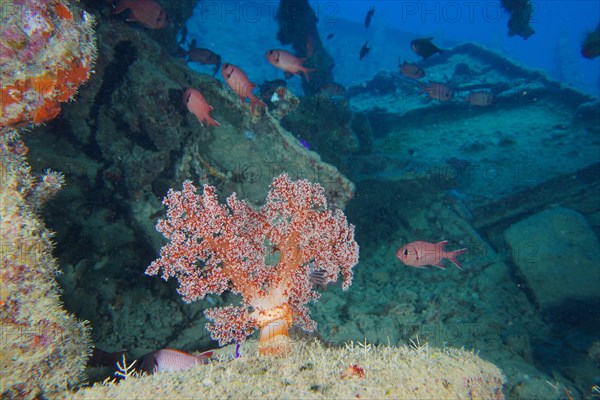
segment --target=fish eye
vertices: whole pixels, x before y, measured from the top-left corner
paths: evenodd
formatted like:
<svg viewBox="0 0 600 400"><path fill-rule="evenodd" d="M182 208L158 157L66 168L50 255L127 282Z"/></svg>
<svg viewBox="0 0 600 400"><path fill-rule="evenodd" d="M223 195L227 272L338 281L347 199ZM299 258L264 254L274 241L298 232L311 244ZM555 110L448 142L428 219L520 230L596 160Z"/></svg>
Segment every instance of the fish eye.
<svg viewBox="0 0 600 400"><path fill-rule="evenodd" d="M403 253L405 255L403 256L408 256L408 251L406 248Z"/></svg>

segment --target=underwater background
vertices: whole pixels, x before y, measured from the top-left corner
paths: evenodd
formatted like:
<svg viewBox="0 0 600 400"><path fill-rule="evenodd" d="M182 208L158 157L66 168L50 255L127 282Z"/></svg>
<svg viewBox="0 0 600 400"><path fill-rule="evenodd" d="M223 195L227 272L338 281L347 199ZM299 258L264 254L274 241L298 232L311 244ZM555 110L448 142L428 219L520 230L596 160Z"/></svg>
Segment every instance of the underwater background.
<svg viewBox="0 0 600 400"><path fill-rule="evenodd" d="M578 0L573 2L553 1L532 2L531 26L536 33L528 38L506 36L508 12L497 2L409 1L380 1L310 2L319 20L318 31L336 61L335 78L344 85L358 85L383 69L391 69L398 64L398 58L411 60L415 58L402 35L409 37L434 37L441 48L450 47L460 43L474 41L529 68L542 70L552 78L598 97L600 88L598 62L581 57L580 46L586 32L593 31L597 25L600 6L596 1ZM241 35L250 40L264 42L267 47L282 47L276 38L277 21L268 22L275 12L276 3L262 2L239 3L239 19L236 20L236 3L214 11L210 2L203 5L199 3L186 25L188 32L185 42L197 39L210 48L218 48L231 59L237 58L245 60L252 56L252 52L225 46L227 42ZM367 39L372 47L371 56L361 61L357 57L360 47ZM259 81L272 79L269 69L256 68L255 75ZM365 15L371 7L376 7L369 30L364 28ZM208 28L211 22L228 27L228 35ZM331 40L324 39L333 34Z"/></svg>
<svg viewBox="0 0 600 400"><path fill-rule="evenodd" d="M301 265L321 298L307 305L317 330L290 329L291 338L316 338L333 349L350 341L389 345L424 343L436 348L470 348L503 371L506 398L597 398L600 394L600 5L597 1L511 0L469 1L191 1L82 1L79 5L95 18L96 59L89 80L54 114L42 120L24 117L3 104L2 128L25 121L35 123L21 138L31 170L41 181L65 179L63 189L37 209L51 232L60 269L61 300L67 311L90 323L94 352L86 372L93 383L110 376L123 353L140 360L157 350L170 348L192 353L220 347L206 327L208 309L240 304L241 295L215 289L189 303L176 279L164 280L147 270L168 243L156 223L168 217L163 200L169 190L180 191L184 181L213 186L221 204L233 193L256 209L265 205L271 182L280 174L321 184L330 209L342 209L361 249L351 287L314 278L323 273L314 257ZM23 48L8 39L1 49L3 74L28 69L30 54L18 69L6 61ZM281 249L272 244L265 257L276 265ZM16 138L6 146L17 153ZM47 169L63 173L60 179Z"/></svg>

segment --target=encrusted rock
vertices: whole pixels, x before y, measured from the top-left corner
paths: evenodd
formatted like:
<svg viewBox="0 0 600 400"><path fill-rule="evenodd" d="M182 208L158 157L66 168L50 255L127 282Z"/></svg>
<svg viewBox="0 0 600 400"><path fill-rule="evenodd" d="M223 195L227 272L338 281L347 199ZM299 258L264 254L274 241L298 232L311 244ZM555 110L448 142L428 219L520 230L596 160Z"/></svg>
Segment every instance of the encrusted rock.
<svg viewBox="0 0 600 400"><path fill-rule="evenodd" d="M598 239L582 215L570 209L564 208L553 208L541 212L514 224L505 231L505 238L511 250L513 262L525 278L539 305L545 308L565 307L569 301L589 301L600 295L600 263L600 245Z"/></svg>

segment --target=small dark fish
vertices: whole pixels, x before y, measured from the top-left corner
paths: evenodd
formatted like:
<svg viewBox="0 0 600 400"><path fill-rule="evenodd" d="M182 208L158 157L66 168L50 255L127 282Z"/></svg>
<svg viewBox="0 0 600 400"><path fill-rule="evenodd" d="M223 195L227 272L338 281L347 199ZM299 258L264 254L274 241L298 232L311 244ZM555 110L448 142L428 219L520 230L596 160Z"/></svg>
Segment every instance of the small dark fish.
<svg viewBox="0 0 600 400"><path fill-rule="evenodd" d="M126 349L123 349L116 352L108 352L98 348L94 347L92 350L92 355L88 362L88 366L93 367L97 367L114 366L117 362L121 361L123 356L126 352Z"/></svg>
<svg viewBox="0 0 600 400"><path fill-rule="evenodd" d="M373 5L366 15L365 20L365 27L368 29L371 23L372 17L375 11L375 7Z"/></svg>
<svg viewBox="0 0 600 400"><path fill-rule="evenodd" d="M591 59L600 56L600 22L595 31L587 33L581 45L581 55L586 58Z"/></svg>
<svg viewBox="0 0 600 400"><path fill-rule="evenodd" d="M189 51L182 50L176 56L185 57L188 62L190 61L197 62L204 65L215 65L215 69L213 73L213 77L219 69L221 64L221 56L208 49L204 48L196 48L196 44L195 40L192 40Z"/></svg>
<svg viewBox="0 0 600 400"><path fill-rule="evenodd" d="M411 41L410 46L414 53L426 59L436 53L441 53L443 50L439 48L432 43L433 37L417 39Z"/></svg>
<svg viewBox="0 0 600 400"><path fill-rule="evenodd" d="M361 48L359 56L359 60L361 60L368 54L371 49L372 48L368 47L368 40Z"/></svg>
<svg viewBox="0 0 600 400"><path fill-rule="evenodd" d="M328 34L326 38L329 40L333 38L335 36L333 35L335 34L332 33Z"/></svg>
<svg viewBox="0 0 600 400"><path fill-rule="evenodd" d="M208 49L204 48L193 48L187 53L189 61L194 61L206 65L221 65L221 57L215 53Z"/></svg>

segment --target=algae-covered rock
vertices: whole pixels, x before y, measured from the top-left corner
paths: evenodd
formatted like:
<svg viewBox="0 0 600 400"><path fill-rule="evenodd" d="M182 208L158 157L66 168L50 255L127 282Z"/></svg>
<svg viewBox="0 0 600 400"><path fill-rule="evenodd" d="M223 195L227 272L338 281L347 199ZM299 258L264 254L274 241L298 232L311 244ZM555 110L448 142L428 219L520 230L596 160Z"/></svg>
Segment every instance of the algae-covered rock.
<svg viewBox="0 0 600 400"><path fill-rule="evenodd" d="M61 103L72 99L80 85L88 79L93 70L96 48L93 29L94 21L91 15L77 7L76 1L44 0L12 0L2 2L0 14L0 92L0 127L25 126L30 123L39 124L54 118L61 112Z"/></svg>
<svg viewBox="0 0 600 400"><path fill-rule="evenodd" d="M51 398L66 388L77 384L81 379L91 344L88 326L66 312L62 307L59 297L59 289L54 277L59 273L57 264L51 253L53 248L52 233L47 230L37 213L41 202L62 185L62 175L49 171L39 180L33 177L23 155L25 149L15 130L1 130L0 135L0 228L2 267L0 271L0 330L2 334L0 350L0 396L6 398Z"/></svg>
<svg viewBox="0 0 600 400"><path fill-rule="evenodd" d="M513 261L526 280L540 306L544 308L564 306L564 303L571 301L592 301L600 295L600 268L598 262L600 258L600 245L596 236L582 215L572 210L564 208L555 208L540 212L514 224L506 230L505 237L511 251Z"/></svg>
<svg viewBox="0 0 600 400"><path fill-rule="evenodd" d="M503 399L502 386L504 378L499 369L471 352L449 348L438 350L427 346L401 347L373 346L369 344L351 343L341 348L326 348L317 342L296 342L291 357L278 359L266 358L248 354L255 353L250 349L242 349L242 357L229 361L217 361L181 372L159 373L139 378L131 377L116 384L99 384L72 394L73 399L143 398L294 398L309 399L332 398L400 398L439 399L473 398Z"/></svg>
<svg viewBox="0 0 600 400"><path fill-rule="evenodd" d="M142 31L123 25L116 20L102 21L98 27L98 61L95 67L96 73L81 92L81 99L65 111L65 122L72 136L73 146L82 148L89 159L97 159L104 163L98 177L106 189L124 196L125 200L134 203L141 201L151 214L156 212L157 200L164 196L168 188L178 186L185 178L212 184L225 194L234 192L258 205L263 199L273 178L283 172L319 182L327 191L328 200L338 207L343 207L352 195L353 185L333 167L322 162L318 154L310 152L288 132L263 107L252 113L249 106L240 103L239 98L219 80L207 75L194 73L180 60L171 57ZM188 86L199 90L214 109L211 115L220 123L220 127L203 127L196 117L187 110L183 102L183 93ZM60 165L65 157L60 152L49 155L36 153L36 155Z"/></svg>

